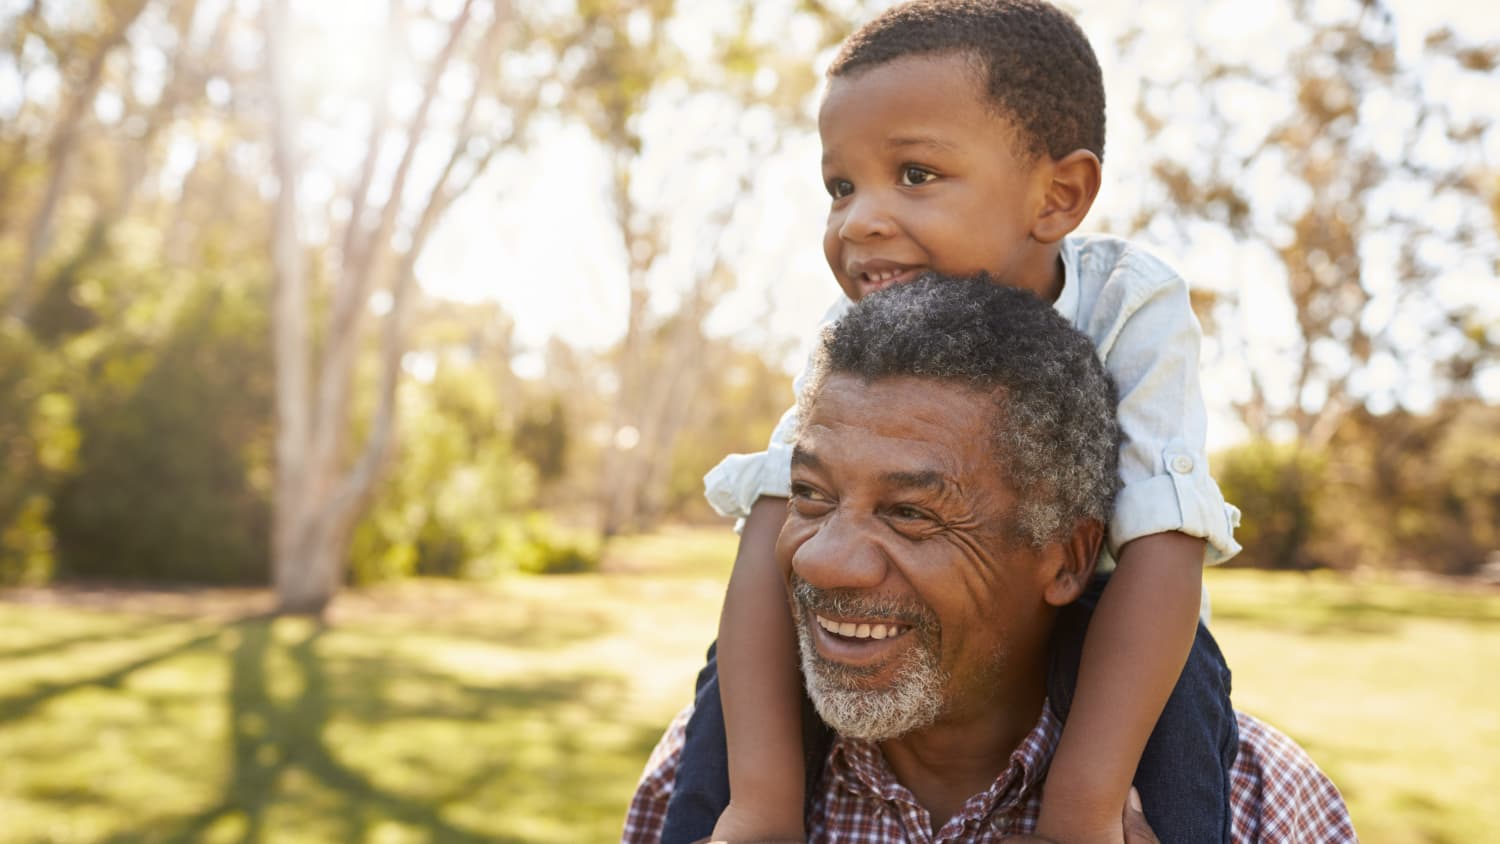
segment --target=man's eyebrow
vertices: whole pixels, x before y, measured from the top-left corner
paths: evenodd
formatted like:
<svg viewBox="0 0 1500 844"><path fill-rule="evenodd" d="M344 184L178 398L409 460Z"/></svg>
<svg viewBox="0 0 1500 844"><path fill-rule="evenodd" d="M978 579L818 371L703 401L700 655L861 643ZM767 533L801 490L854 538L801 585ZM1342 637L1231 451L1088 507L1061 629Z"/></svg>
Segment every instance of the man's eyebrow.
<svg viewBox="0 0 1500 844"><path fill-rule="evenodd" d="M791 457L791 464L794 466L803 466L813 469L819 469L823 468L823 463L816 455L800 446L794 446Z"/></svg>
<svg viewBox="0 0 1500 844"><path fill-rule="evenodd" d="M901 471L889 472L882 475L882 479L887 483L899 488L918 489L924 489L940 492L949 485L947 477L941 472L934 470L920 470L916 471Z"/></svg>

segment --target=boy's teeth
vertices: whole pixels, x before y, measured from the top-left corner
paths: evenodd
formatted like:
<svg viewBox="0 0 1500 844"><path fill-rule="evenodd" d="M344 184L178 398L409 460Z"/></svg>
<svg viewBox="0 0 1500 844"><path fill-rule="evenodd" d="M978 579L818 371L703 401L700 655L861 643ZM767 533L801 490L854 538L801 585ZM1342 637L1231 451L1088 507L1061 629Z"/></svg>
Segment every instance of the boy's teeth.
<svg viewBox="0 0 1500 844"><path fill-rule="evenodd" d="M815 616L817 623L827 631L846 637L862 639L883 639L893 637L900 634L904 629L897 625L844 622L838 622L819 616Z"/></svg>

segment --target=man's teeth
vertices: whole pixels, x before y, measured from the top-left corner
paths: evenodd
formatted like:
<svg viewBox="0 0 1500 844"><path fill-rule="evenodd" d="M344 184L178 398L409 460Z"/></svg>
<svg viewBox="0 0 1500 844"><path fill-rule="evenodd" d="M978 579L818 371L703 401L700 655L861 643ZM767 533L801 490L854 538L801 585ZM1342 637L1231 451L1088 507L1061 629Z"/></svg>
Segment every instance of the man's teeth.
<svg viewBox="0 0 1500 844"><path fill-rule="evenodd" d="M865 274L868 281L875 283L882 283L893 279L902 274L903 270L890 270L875 272L868 272Z"/></svg>
<svg viewBox="0 0 1500 844"><path fill-rule="evenodd" d="M824 629L832 633L847 637L863 639L883 639L896 636L905 631L905 627L893 624L876 624L845 622L836 622L821 616L815 616L817 623Z"/></svg>

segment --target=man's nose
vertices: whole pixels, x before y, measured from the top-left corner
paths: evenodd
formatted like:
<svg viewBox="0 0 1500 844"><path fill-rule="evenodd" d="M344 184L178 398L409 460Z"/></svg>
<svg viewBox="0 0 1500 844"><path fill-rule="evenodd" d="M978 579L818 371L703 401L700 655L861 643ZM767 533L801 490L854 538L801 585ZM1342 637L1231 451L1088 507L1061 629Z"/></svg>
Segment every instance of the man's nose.
<svg viewBox="0 0 1500 844"><path fill-rule="evenodd" d="M868 190L863 192L856 192L850 197L839 230L840 237L846 241L858 242L871 238L890 236L894 229L894 223L890 217L889 208L880 191Z"/></svg>
<svg viewBox="0 0 1500 844"><path fill-rule="evenodd" d="M876 535L877 527L873 517L853 515L840 510L832 514L818 525L817 531L795 549L791 562L793 571L813 586L823 589L870 589L882 585L889 571L890 561Z"/></svg>

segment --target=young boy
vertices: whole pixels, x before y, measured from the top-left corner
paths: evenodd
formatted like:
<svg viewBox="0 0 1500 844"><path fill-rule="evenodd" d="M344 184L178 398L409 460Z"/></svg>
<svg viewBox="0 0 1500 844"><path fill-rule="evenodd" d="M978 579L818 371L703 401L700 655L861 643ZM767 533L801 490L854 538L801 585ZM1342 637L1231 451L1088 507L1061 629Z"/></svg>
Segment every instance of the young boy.
<svg viewBox="0 0 1500 844"><path fill-rule="evenodd" d="M1119 565L1059 622L1049 694L1066 721L1044 790L1037 834L1063 844L1122 841L1121 809L1134 780L1159 839L1170 844L1228 840L1228 771L1237 744L1223 659L1198 621L1203 564L1232 557L1237 512L1224 503L1203 455L1205 416L1197 374L1199 335L1184 282L1166 265L1123 240L1069 236L1088 212L1100 186L1105 103L1100 69L1086 38L1068 15L1039 0L922 0L891 9L850 36L835 59L819 117L824 179L832 201L823 245L831 270L849 300L933 271L959 276L982 272L1049 301L1094 341L1120 392L1122 490L1109 529L1108 552ZM662 840L674 844L709 836L737 841L803 839L803 796L827 746L815 727L803 741L799 678L783 577L771 555L785 513L794 411L788 411L762 455L731 455L705 479L710 500L721 511L747 517L719 628L719 675L712 657L704 673Z"/></svg>

